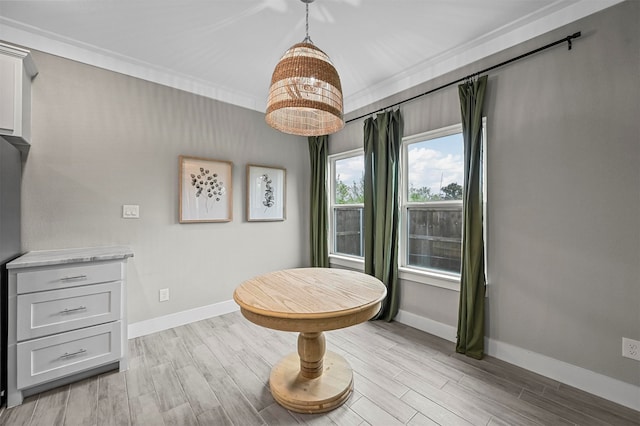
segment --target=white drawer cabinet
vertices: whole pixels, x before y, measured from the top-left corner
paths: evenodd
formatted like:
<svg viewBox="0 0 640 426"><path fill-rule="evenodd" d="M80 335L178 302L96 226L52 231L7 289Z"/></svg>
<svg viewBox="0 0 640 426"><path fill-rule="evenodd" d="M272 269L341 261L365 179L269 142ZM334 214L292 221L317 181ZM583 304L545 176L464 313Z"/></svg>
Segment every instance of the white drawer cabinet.
<svg viewBox="0 0 640 426"><path fill-rule="evenodd" d="M28 340L17 344L17 388L22 389L63 377L95 367L116 361L120 358L121 350L121 333L122 325L120 321L116 321L96 326L53 335L37 339Z"/></svg>
<svg viewBox="0 0 640 426"><path fill-rule="evenodd" d="M119 262L106 263L54 266L46 268L23 272L17 275L17 284L21 293L29 293L70 287L83 286L90 284L121 280L121 266Z"/></svg>
<svg viewBox="0 0 640 426"><path fill-rule="evenodd" d="M122 281L104 283L65 289L23 294L17 295L17 340L22 341L34 338L118 320L121 318L121 309Z"/></svg>
<svg viewBox="0 0 640 426"><path fill-rule="evenodd" d="M134 254L127 247L101 247L99 248L55 250L30 252L6 265L9 272L7 357L8 367L7 390L7 407L21 404L24 396L76 380L107 368L118 368L123 372L127 367L126 272L126 260Z"/></svg>

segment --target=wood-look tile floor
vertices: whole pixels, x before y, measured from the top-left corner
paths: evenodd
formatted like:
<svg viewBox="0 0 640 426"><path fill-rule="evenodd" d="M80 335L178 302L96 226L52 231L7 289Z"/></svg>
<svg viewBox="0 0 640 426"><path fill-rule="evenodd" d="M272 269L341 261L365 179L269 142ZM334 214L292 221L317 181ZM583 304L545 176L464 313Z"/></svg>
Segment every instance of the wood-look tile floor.
<svg viewBox="0 0 640 426"><path fill-rule="evenodd" d="M640 413L490 357L479 361L455 354L452 343L397 323L370 322L346 329L326 332L327 348L344 356L354 369L355 391L346 404L331 412L319 415L305 415L287 411L275 402L268 389L269 369L283 356L296 349L297 334L274 331L250 324L237 312L134 339L129 341L130 367L126 373L112 372L26 398L23 405L0 412L0 425L298 425L509 425L640 425Z"/></svg>

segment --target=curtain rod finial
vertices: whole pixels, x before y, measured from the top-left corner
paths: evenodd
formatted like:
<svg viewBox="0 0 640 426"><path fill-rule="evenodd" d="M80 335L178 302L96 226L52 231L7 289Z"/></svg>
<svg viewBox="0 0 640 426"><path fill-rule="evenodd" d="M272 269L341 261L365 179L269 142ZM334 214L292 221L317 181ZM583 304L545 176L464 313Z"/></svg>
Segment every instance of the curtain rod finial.
<svg viewBox="0 0 640 426"><path fill-rule="evenodd" d="M581 32L577 32L573 34L568 36L567 36L566 40L568 44L568 50L571 50L572 48L572 40L581 36Z"/></svg>

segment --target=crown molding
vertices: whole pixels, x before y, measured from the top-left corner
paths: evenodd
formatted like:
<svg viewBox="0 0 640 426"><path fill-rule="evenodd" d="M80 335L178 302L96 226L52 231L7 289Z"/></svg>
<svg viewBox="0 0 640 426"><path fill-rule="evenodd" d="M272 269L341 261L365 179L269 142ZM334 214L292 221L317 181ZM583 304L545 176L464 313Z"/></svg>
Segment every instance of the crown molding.
<svg viewBox="0 0 640 426"><path fill-rule="evenodd" d="M443 54L420 63L394 76L368 88L345 98L345 113L354 111L378 101L436 78L539 36L624 1L625 0L576 0L567 6L566 1L558 0L547 7L493 31L471 42L450 50Z"/></svg>
<svg viewBox="0 0 640 426"><path fill-rule="evenodd" d="M567 6L567 1L558 0L547 7L466 44L423 62L379 83L345 98L345 113L351 112L477 61L614 5L625 0L575 0ZM241 107L261 112L265 111L265 101L249 94L218 86L202 80L107 50L96 47L0 16L0 40L20 45L47 53L203 96Z"/></svg>
<svg viewBox="0 0 640 426"><path fill-rule="evenodd" d="M79 62L185 91L252 110L264 111L264 99L258 100L248 94L235 91L227 88L216 86L202 80L123 55L75 40L0 16L0 40Z"/></svg>

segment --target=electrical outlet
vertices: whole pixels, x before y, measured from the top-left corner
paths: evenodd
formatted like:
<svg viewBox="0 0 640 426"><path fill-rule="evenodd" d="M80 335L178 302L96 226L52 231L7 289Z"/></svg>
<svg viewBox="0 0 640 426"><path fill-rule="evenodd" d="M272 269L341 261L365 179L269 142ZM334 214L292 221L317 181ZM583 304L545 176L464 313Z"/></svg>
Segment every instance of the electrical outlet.
<svg viewBox="0 0 640 426"><path fill-rule="evenodd" d="M160 289L159 292L159 301L161 302L168 301L169 299L169 289L167 288L163 289Z"/></svg>
<svg viewBox="0 0 640 426"><path fill-rule="evenodd" d="M622 337L622 356L640 361L640 341Z"/></svg>

